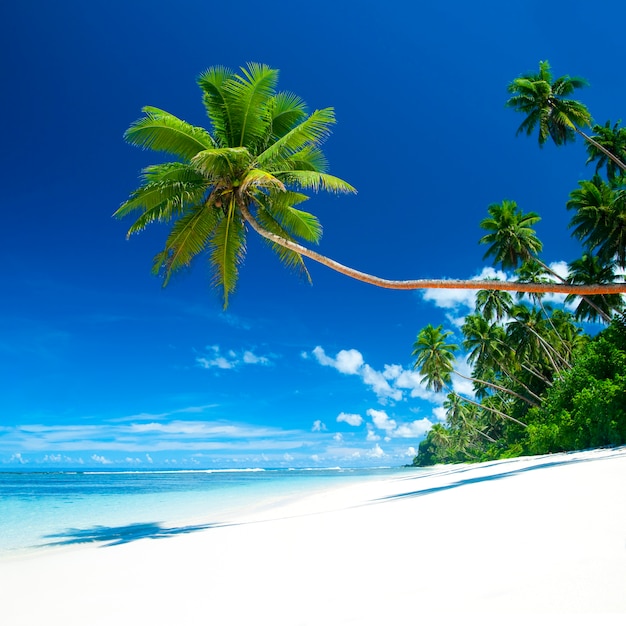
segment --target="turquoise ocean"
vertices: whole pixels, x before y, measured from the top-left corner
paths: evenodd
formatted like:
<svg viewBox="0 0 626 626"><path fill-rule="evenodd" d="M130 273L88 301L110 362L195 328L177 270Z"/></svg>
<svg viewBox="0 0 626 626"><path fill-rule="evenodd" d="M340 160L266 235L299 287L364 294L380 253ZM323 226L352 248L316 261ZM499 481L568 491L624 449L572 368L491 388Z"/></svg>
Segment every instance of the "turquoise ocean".
<svg viewBox="0 0 626 626"><path fill-rule="evenodd" d="M241 470L135 471L92 471L0 472L0 558L14 557L22 553L90 542L96 542L106 545L120 544L146 537L159 538L201 530L212 525L227 523L239 515L254 513L255 509L289 502L296 498L324 490L345 486L358 481L390 478L413 471L409 468L341 469L256 469Z"/></svg>

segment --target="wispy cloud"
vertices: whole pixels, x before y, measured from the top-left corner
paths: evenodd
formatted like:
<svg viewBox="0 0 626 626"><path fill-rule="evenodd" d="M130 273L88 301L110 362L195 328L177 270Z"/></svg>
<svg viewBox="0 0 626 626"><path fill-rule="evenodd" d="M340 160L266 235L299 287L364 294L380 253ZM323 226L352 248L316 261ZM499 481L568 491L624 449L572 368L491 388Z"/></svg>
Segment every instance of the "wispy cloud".
<svg viewBox="0 0 626 626"><path fill-rule="evenodd" d="M245 350L241 352L230 350L223 352L219 346L214 345L205 347L205 354L201 356L196 357L196 362L201 368L210 369L231 370L243 365L270 365L271 361L269 357L255 354L252 350Z"/></svg>

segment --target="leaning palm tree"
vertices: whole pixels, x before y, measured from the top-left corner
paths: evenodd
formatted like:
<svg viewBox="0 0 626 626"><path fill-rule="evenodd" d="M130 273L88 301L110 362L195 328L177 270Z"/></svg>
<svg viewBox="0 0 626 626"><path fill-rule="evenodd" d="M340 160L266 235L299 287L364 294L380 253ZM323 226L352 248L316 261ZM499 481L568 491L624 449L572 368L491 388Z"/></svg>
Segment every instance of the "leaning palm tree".
<svg viewBox="0 0 626 626"><path fill-rule="evenodd" d="M574 228L573 235L581 241L587 249L596 252L602 262L607 263L616 260L621 267L626 267L626 189L619 184L605 182L597 173L590 181L579 181L579 188L570 192L570 198L566 205L569 210L574 210L575 214L569 225Z"/></svg>
<svg viewBox="0 0 626 626"><path fill-rule="evenodd" d="M355 192L349 184L327 173L327 165L319 146L327 136L334 121L333 109L327 108L308 114L304 103L294 95L276 91L278 72L264 65L249 64L240 76L223 67L213 67L198 77L207 113L212 125L213 133L193 126L166 112L152 107L143 108L145 115L126 131L125 137L131 144L173 154L178 160L148 167L144 170L143 183L115 213L118 218L139 210L140 216L130 228L129 235L140 231L153 221L174 223L163 250L154 258L153 272L163 271L166 284L174 271L189 265L193 258L208 248L214 283L222 289L225 308L236 285L239 266L245 256L246 246L245 222L253 219L270 233L290 241L296 237L316 243L321 235L321 226L314 216L295 207L308 198L298 190L323 189L335 192ZM306 272L301 254L275 243L274 248L283 262Z"/></svg>
<svg viewBox="0 0 626 626"><path fill-rule="evenodd" d="M416 357L413 368L419 371L423 377L421 382L425 383L427 388L440 393L445 387L449 392L459 395L451 388L452 373L474 383L482 384L506 393L512 393L499 385L465 376L454 369L455 352L458 348L457 344L447 343L448 338L452 335L452 331L444 331L442 325L435 327L430 324L421 329L413 346L412 356ZM526 424L496 409L492 409L465 397L459 396L465 401L481 409L486 408L503 418L511 420L525 428Z"/></svg>
<svg viewBox="0 0 626 626"><path fill-rule="evenodd" d="M333 108L326 108L308 113L305 103L293 94L277 91L278 71L264 65L251 63L238 74L223 67L211 67L198 78L205 108L211 124L210 130L194 126L163 110L145 106L143 117L131 125L124 135L130 144L172 155L175 160L144 168L142 183L113 215L119 218L139 213L128 232L128 237L155 222L172 224L163 248L154 258L153 272L163 274L165 285L175 271L189 266L194 259L207 251L214 285L222 289L225 308L236 286L239 268L245 257L248 226L268 241L283 262L308 276L303 258L309 258L355 279L389 289L459 288L538 292L589 293L626 291L626 284L603 286L573 285L522 285L501 281L459 280L389 280L355 270L304 246L300 241L318 243L322 228L315 216L298 208L310 191L356 192L350 184L328 173L326 160L320 147L335 121Z"/></svg>
<svg viewBox="0 0 626 626"><path fill-rule="evenodd" d="M568 281L577 282L591 282L596 283L611 282L615 280L616 276L613 263L602 263L598 256L588 253L584 253L581 258L574 261L568 265L569 273ZM576 319L582 320L597 321L599 317L605 322L610 321L614 312L621 312L624 308L624 298L619 294L600 294L596 296L587 296L578 302L575 312ZM564 299L567 304L576 300L575 296L570 295Z"/></svg>
<svg viewBox="0 0 626 626"><path fill-rule="evenodd" d="M588 163L596 161L596 173L605 166L608 180L613 180L625 174L626 171L607 156L606 152L613 154L623 163L626 159L626 128L620 126L621 120L618 120L612 127L609 119L604 126L599 125L595 125L592 129L594 133L593 138L597 144L601 145L606 150L603 151L592 143L587 144Z"/></svg>
<svg viewBox="0 0 626 626"><path fill-rule="evenodd" d="M626 171L626 166L623 162L600 143L585 133L580 129L590 126L592 121L591 115L586 106L580 102L568 98L575 90L587 86L587 81L579 77L562 76L553 81L549 61L540 61L538 73L525 73L511 82L507 88L512 95L505 104L526 116L517 130L517 134L524 132L530 136L537 127L539 145L543 146L550 138L558 146L573 141L576 133L616 164L622 171Z"/></svg>

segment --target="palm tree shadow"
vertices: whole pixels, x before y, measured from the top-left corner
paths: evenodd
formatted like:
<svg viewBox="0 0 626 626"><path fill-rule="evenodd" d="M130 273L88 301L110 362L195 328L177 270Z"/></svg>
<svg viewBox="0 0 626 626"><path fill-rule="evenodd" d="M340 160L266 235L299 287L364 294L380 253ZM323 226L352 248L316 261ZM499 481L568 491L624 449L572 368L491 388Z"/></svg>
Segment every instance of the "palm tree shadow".
<svg viewBox="0 0 626 626"><path fill-rule="evenodd" d="M383 497L376 500L377 501L394 500L413 497L418 497L461 487L472 484L504 479L536 470L565 465L588 462L595 460L592 458L565 458L567 459L549 461L517 469L490 474L482 476L461 479L457 481L435 487L414 490L409 492L399 493ZM471 466L459 470L459 473L464 473L473 469ZM614 455L607 455L603 458L607 458ZM514 458L509 462L515 462Z"/></svg>
<svg viewBox="0 0 626 626"><path fill-rule="evenodd" d="M158 523L136 523L123 526L96 526L84 529L71 528L63 532L47 535L43 538L52 540L39 547L50 547L67 546L85 543L99 543L101 548L125 544L142 539L161 539L183 534L187 534L226 525L227 524L209 524L191 525L179 527L164 527Z"/></svg>

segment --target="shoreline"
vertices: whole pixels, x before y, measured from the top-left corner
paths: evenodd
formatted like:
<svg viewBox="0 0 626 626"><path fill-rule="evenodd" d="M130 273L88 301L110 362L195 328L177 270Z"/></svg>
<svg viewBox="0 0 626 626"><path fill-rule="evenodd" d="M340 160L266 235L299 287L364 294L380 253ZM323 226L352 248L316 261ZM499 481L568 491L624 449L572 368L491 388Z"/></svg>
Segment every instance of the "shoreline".
<svg viewBox="0 0 626 626"><path fill-rule="evenodd" d="M501 460L472 465L436 466L432 472L366 481L313 493L243 513L227 523L138 538L118 545L82 544L66 549L37 552L0 561L0 622L27 626L54 618L53 623L101 625L193 623L293 625L392 624L416 621L416 616L453 613L493 615L552 614L626 614L626 447Z"/></svg>

